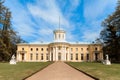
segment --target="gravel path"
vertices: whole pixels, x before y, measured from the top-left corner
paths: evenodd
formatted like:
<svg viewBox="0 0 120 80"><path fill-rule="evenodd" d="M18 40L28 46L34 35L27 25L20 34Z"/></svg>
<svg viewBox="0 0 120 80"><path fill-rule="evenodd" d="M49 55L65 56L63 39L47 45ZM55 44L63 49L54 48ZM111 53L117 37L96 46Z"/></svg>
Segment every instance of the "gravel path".
<svg viewBox="0 0 120 80"><path fill-rule="evenodd" d="M42 70L28 78L25 80L95 80L90 77L76 70L63 62L56 62L54 63Z"/></svg>

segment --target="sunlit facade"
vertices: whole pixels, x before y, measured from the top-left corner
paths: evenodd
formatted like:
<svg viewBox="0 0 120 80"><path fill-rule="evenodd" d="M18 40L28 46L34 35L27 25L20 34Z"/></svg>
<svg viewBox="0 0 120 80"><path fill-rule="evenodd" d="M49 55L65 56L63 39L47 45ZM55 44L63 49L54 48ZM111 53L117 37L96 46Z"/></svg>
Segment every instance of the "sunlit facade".
<svg viewBox="0 0 120 80"><path fill-rule="evenodd" d="M78 42L70 43L72 42L67 42L66 39L66 32L63 30L55 30L54 33L54 38L53 42L49 43L46 43L42 42L37 44L23 43L17 44L17 61L30 62L38 62L55 61L68 61L75 62L92 61L99 61L103 59L102 47L101 44L82 43Z"/></svg>

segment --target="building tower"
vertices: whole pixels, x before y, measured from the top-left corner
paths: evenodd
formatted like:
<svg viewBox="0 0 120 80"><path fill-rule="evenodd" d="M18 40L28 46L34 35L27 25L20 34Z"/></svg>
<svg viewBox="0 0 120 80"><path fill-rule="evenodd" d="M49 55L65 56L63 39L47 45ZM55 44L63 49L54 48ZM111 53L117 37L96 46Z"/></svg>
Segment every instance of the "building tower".
<svg viewBox="0 0 120 80"><path fill-rule="evenodd" d="M55 30L54 33L54 42L66 42L66 34L65 36L66 32L63 30L62 30L58 29L60 30Z"/></svg>
<svg viewBox="0 0 120 80"><path fill-rule="evenodd" d="M66 34L65 36L66 32L65 31L60 29L60 16L59 19L59 29L54 31L54 42L66 42Z"/></svg>

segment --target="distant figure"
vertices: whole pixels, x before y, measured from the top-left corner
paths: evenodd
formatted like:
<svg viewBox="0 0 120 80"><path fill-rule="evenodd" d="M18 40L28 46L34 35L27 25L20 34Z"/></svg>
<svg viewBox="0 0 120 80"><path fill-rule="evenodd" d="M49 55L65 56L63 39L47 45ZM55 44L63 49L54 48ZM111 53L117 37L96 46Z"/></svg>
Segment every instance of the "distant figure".
<svg viewBox="0 0 120 80"><path fill-rule="evenodd" d="M12 64L16 64L15 55L12 55L12 57L9 63Z"/></svg>

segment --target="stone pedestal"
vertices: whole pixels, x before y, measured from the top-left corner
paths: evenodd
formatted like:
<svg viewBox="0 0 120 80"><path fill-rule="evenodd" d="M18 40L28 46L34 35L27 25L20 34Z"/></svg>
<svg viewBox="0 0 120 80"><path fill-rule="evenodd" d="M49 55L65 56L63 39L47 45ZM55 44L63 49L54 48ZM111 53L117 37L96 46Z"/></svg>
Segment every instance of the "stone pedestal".
<svg viewBox="0 0 120 80"><path fill-rule="evenodd" d="M111 61L110 63L109 58L107 54L106 56L106 60L104 60L103 64L107 65L111 65Z"/></svg>
<svg viewBox="0 0 120 80"><path fill-rule="evenodd" d="M105 65L111 65L111 62L109 60L105 60Z"/></svg>
<svg viewBox="0 0 120 80"><path fill-rule="evenodd" d="M12 64L16 64L15 56L13 55L9 63Z"/></svg>

